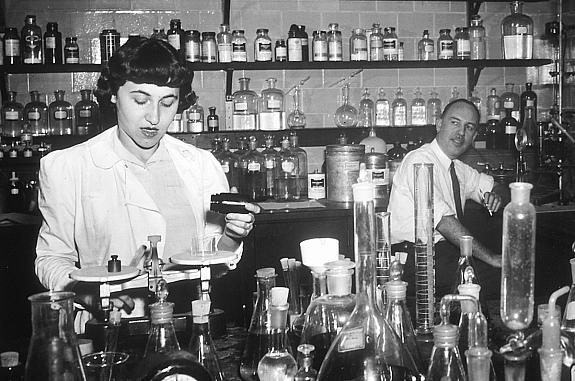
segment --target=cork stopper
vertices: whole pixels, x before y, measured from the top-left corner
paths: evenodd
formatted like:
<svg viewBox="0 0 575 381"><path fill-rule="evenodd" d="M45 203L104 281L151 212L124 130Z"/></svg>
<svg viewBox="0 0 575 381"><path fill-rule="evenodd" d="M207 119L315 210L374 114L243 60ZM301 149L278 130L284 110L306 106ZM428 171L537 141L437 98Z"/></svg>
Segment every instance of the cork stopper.
<svg viewBox="0 0 575 381"><path fill-rule="evenodd" d="M274 277L276 276L275 269L273 268L261 268L256 270L256 277L261 278L265 278Z"/></svg>
<svg viewBox="0 0 575 381"><path fill-rule="evenodd" d="M270 309L271 321L270 321L272 329L286 329L287 325L287 313L289 308L289 304L285 303L287 304L281 305L270 305Z"/></svg>
<svg viewBox="0 0 575 381"><path fill-rule="evenodd" d="M273 305L280 306L286 304L289 294L289 288L285 287L272 287L270 291L270 297L272 306Z"/></svg>
<svg viewBox="0 0 575 381"><path fill-rule="evenodd" d="M349 260L338 260L326 263L327 286L328 294L341 296L351 294L353 269L355 268L355 263Z"/></svg>
<svg viewBox="0 0 575 381"><path fill-rule="evenodd" d="M354 202L362 202L373 201L374 187L373 183L369 182L363 182L361 183L352 184L353 198Z"/></svg>
<svg viewBox="0 0 575 381"><path fill-rule="evenodd" d="M407 282L399 280L393 280L387 282L385 286L386 288L388 298L396 300L402 300L406 298Z"/></svg>
<svg viewBox="0 0 575 381"><path fill-rule="evenodd" d="M466 236L462 236L459 238L460 248L460 255L466 257L472 257L473 238L472 236L464 235Z"/></svg>
<svg viewBox="0 0 575 381"><path fill-rule="evenodd" d="M477 302L479 299L479 294L482 287L478 284L466 283L458 286L458 291L460 295L466 295L474 297ZM462 301L461 304L462 311L465 313L475 312L475 307L473 303L468 301Z"/></svg>
<svg viewBox="0 0 575 381"><path fill-rule="evenodd" d="M174 303L163 301L165 302L158 302L151 305L150 306L151 324L164 324L172 322L173 315Z"/></svg>
<svg viewBox="0 0 575 381"><path fill-rule="evenodd" d="M193 322L199 324L208 323L211 303L210 301L200 300L193 300L191 306L192 306L192 310Z"/></svg>

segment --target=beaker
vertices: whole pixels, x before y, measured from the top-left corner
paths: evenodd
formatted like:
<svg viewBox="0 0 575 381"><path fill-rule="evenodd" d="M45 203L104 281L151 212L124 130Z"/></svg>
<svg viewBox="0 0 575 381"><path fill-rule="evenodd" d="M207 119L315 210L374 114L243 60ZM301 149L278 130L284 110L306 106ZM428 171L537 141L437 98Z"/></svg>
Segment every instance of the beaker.
<svg viewBox="0 0 575 381"><path fill-rule="evenodd" d="M87 381L123 381L127 380L127 372L125 363L126 363L130 355L120 352L110 352L100 351L83 356L82 359L86 368L86 377Z"/></svg>
<svg viewBox="0 0 575 381"><path fill-rule="evenodd" d="M75 294L71 292L57 292L51 291L32 295L27 298L31 301L32 323L32 336L30 342L25 372L25 380L86 380L84 369L74 330L73 301Z"/></svg>

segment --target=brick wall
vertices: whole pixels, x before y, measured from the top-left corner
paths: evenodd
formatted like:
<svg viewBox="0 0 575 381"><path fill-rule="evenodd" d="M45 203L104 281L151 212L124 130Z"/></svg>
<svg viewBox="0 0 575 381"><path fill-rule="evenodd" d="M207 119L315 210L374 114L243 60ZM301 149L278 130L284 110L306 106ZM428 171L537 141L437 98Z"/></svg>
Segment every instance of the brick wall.
<svg viewBox="0 0 575 381"><path fill-rule="evenodd" d="M275 0L231 0L231 29L245 29L248 42L249 59L253 60L253 42L256 27L269 27L272 40L286 36L291 23L303 24L310 35L313 30L326 28L329 23L338 22L344 38L344 57L348 50L348 40L354 27L367 27L377 21L383 26L396 26L399 39L405 43L405 60L416 58L416 45L424 29L428 29L433 39L437 39L440 28L450 28L453 36L455 27L466 24L466 3L452 1ZM77 35L81 51L81 62L89 62L89 41L106 28L116 28L124 37L130 33L151 34L153 27L169 28L170 18L181 18L183 29L197 29L201 31L216 31L222 20L220 1L212 0L5 0L6 25L21 28L26 14L35 14L43 32L48 21L57 21L63 36ZM418 85L427 99L433 87L437 89L443 102L449 99L452 87L456 86L463 96L466 92L466 69L425 69L421 70L366 70L351 81L351 102L357 104L363 87L369 87L372 97L376 97L378 88L383 87L388 98L392 99L398 86L403 87L406 100L410 103L415 89ZM265 87L265 78L277 77L279 88L286 89L306 75L312 75L304 87L303 103L309 127L333 127L333 114L338 105L340 89L328 86L352 70L317 70L308 72L288 71L237 72L234 77L234 89L238 88L237 79L243 76L251 77L251 88L258 92ZM18 92L21 103L27 102L29 90L38 90L47 94L50 102L54 89L65 89L72 104L79 99L79 89L94 87L98 73L79 73L75 74L32 74L9 75L8 87ZM540 82L537 70L521 68L490 68L483 70L477 87L478 95L485 99L490 88L495 87L501 93L506 82L515 82L517 92L523 91L523 85L528 79ZM215 105L223 116L225 88L225 74L217 72L196 73L193 86L200 98L199 103L205 107ZM487 3L482 4L480 10L488 38L488 58L501 58L499 22L509 13L508 3ZM545 22L553 20L558 0L551 1L524 4L524 12L534 19L536 39L542 37ZM539 93L541 109L550 105L551 91L548 85L535 86ZM574 10L568 9L572 24Z"/></svg>

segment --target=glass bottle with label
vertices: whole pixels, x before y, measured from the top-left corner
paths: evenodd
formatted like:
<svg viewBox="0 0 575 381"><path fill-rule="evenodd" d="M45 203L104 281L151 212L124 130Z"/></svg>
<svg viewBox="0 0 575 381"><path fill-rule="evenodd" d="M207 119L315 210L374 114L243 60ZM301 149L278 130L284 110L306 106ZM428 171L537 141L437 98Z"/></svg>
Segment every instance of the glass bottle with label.
<svg viewBox="0 0 575 381"><path fill-rule="evenodd" d="M217 45L214 32L202 32L202 62L211 63L217 62L217 53L218 55Z"/></svg>
<svg viewBox="0 0 575 381"><path fill-rule="evenodd" d="M265 149L261 152L264 157L265 164L266 182L266 194L269 199L274 199L276 194L275 191L275 181L278 175L279 165L279 156L278 151L275 150L274 145L274 137L271 135L265 137Z"/></svg>
<svg viewBox="0 0 575 381"><path fill-rule="evenodd" d="M380 127L388 127L391 125L390 116L390 104L388 99L386 99L384 89L380 87L379 91L378 98L375 103L375 126Z"/></svg>
<svg viewBox="0 0 575 381"><path fill-rule="evenodd" d="M299 29L296 24L292 24L289 29L287 43L287 60L291 62L302 62L302 48L301 39L299 33Z"/></svg>
<svg viewBox="0 0 575 381"><path fill-rule="evenodd" d="M471 17L469 31L470 43L470 47L471 51L470 58L473 60L481 60L486 59L486 34L481 17L477 14Z"/></svg>
<svg viewBox="0 0 575 381"><path fill-rule="evenodd" d="M391 55L390 60L400 60L400 50L404 50L402 49L403 43L399 43L398 37L396 33L396 28L394 27L390 27L391 40L395 41L395 52L391 52Z"/></svg>
<svg viewBox="0 0 575 381"><path fill-rule="evenodd" d="M48 108L46 104L40 100L40 95L38 91L31 91L30 94L31 101L25 105L23 114L25 122L29 124L30 133L34 136L47 135L48 133Z"/></svg>
<svg viewBox="0 0 575 381"><path fill-rule="evenodd" d="M9 91L7 100L2 106L1 114L2 120L3 136L14 137L18 137L22 133L23 127L23 105L16 100L17 92L13 91Z"/></svg>
<svg viewBox="0 0 575 381"><path fill-rule="evenodd" d="M374 122L374 108L375 110L374 102L370 98L369 89L365 88L362 98L359 104L358 127L364 127L369 128L373 126Z"/></svg>
<svg viewBox="0 0 575 381"><path fill-rule="evenodd" d="M349 43L350 49L350 61L367 61L368 57L367 44L367 39L364 32L364 29L360 28L355 28L352 33Z"/></svg>
<svg viewBox="0 0 575 381"><path fill-rule="evenodd" d="M444 59L454 59L454 42L450 34L450 29L441 29L439 38L437 42L438 47L437 56L437 60Z"/></svg>
<svg viewBox="0 0 575 381"><path fill-rule="evenodd" d="M422 39L418 43L418 60L423 61L427 61L435 59L435 50L434 43L432 39L430 39L429 31L424 29Z"/></svg>
<svg viewBox="0 0 575 381"><path fill-rule="evenodd" d="M411 125L423 126L427 124L426 107L426 101L422 98L422 94L418 86L415 90L414 97L411 104Z"/></svg>
<svg viewBox="0 0 575 381"><path fill-rule="evenodd" d="M290 143L288 138L284 137L281 141L281 149L277 157L278 163L276 177L274 183L274 187L275 199L283 201L298 200L298 170L299 164L297 154L290 149Z"/></svg>
<svg viewBox="0 0 575 381"><path fill-rule="evenodd" d="M51 135L72 135L73 109L72 105L65 100L65 90L58 90L54 92L56 100L49 105L49 126Z"/></svg>
<svg viewBox="0 0 575 381"><path fill-rule="evenodd" d="M506 83L506 90L501 96L502 109L507 109L511 110L511 116L517 121L521 120L520 111L520 98L518 94L514 90L514 83Z"/></svg>
<svg viewBox="0 0 575 381"><path fill-rule="evenodd" d="M88 89L80 89L81 96L81 100L77 102L74 108L75 109L76 125L76 133L79 135L93 135L100 131L99 118L99 107L97 103L92 100L91 95L92 91Z"/></svg>
<svg viewBox="0 0 575 381"><path fill-rule="evenodd" d="M328 45L328 61L343 61L342 35L338 29L339 27L338 23L330 23L328 27L327 35Z"/></svg>
<svg viewBox="0 0 575 381"><path fill-rule="evenodd" d="M259 126L260 130L281 130L285 128L283 124L284 118L284 96L283 92L275 87L277 80L276 78L270 78L266 80L268 85L267 89L262 90L261 95L261 106L258 114L259 118Z"/></svg>
<svg viewBox="0 0 575 381"><path fill-rule="evenodd" d="M247 62L247 40L245 37L244 30L234 30L232 36L232 62Z"/></svg>
<svg viewBox="0 0 575 381"><path fill-rule="evenodd" d="M280 38L276 40L275 49L275 61L278 62L284 62L288 60L288 49L286 43L286 41L282 38Z"/></svg>
<svg viewBox="0 0 575 381"><path fill-rule="evenodd" d="M64 54L64 64L79 64L79 47L77 43L77 37L66 37L65 41Z"/></svg>
<svg viewBox="0 0 575 381"><path fill-rule="evenodd" d="M380 24L374 23L373 25L371 34L369 38L369 46L370 52L369 50L370 61L384 61L383 46L383 37L382 30Z"/></svg>
<svg viewBox="0 0 575 381"><path fill-rule="evenodd" d="M358 113L356 108L352 106L349 102L349 85L347 82L342 88L342 100L343 104L336 110L335 115L335 123L337 127L356 127L358 120Z"/></svg>
<svg viewBox="0 0 575 381"><path fill-rule="evenodd" d="M306 117L302 109L302 91L299 85L295 87L293 95L293 109L289 114L287 118L287 124L290 129L300 129L306 127Z"/></svg>
<svg viewBox="0 0 575 381"><path fill-rule="evenodd" d="M181 19L170 19L170 27L166 34L167 34L167 39L169 44L173 46L182 56L185 56L185 44L184 37L185 33L181 26Z"/></svg>
<svg viewBox="0 0 575 381"><path fill-rule="evenodd" d="M239 78L240 90L233 93L233 99L232 130L257 130L258 98L258 94L249 89L250 78L244 78Z"/></svg>
<svg viewBox="0 0 575 381"><path fill-rule="evenodd" d="M306 200L308 196L307 180L308 178L308 164L307 155L306 151L299 146L299 138L293 130L289 135L290 147L291 152L297 156L298 162L297 170L298 172L297 183L297 187L296 198L302 200Z"/></svg>
<svg viewBox="0 0 575 381"><path fill-rule="evenodd" d="M36 23L36 15L27 15L25 19L25 24L21 31L22 57L22 63L27 64L42 64L43 60L42 56L43 52L42 45L42 35L41 28Z"/></svg>
<svg viewBox="0 0 575 381"><path fill-rule="evenodd" d="M407 125L407 102L403 97L403 93L401 87L399 87L396 93L394 101L392 103L392 127L403 127Z"/></svg>
<svg viewBox="0 0 575 381"><path fill-rule="evenodd" d="M229 138L225 137L221 139L222 150L218 156L218 160L227 179L230 188L235 187L237 188L239 184L239 166L238 161L236 157L229 149L230 142Z"/></svg>
<svg viewBox="0 0 575 381"><path fill-rule="evenodd" d="M313 61L328 61L328 45L327 34L325 31L317 30L313 32L312 47L312 55Z"/></svg>
<svg viewBox="0 0 575 381"><path fill-rule="evenodd" d="M373 199L374 187L370 182L352 184L354 205L355 257L357 271L356 278L356 305L347 322L333 342L321 366L317 380L321 381L325 380L334 381L356 379L406 379L411 376L417 377L419 373L411 357L406 354L397 336L377 308L375 294L376 285L375 272L375 211Z"/></svg>
<svg viewBox="0 0 575 381"><path fill-rule="evenodd" d="M189 107L186 113L187 125L187 132L195 133L199 133L204 131L204 111L203 107L199 103L199 97L197 97L195 103Z"/></svg>
<svg viewBox="0 0 575 381"><path fill-rule="evenodd" d="M537 119L537 95L532 89L532 83L528 82L525 86L526 88L524 92L520 96L520 110L521 124L525 120L526 114L526 108L533 108L533 116L536 123Z"/></svg>
<svg viewBox="0 0 575 381"><path fill-rule="evenodd" d="M533 22L530 17L522 13L522 2L518 1L514 1L510 3L511 14L505 17L501 23L502 49L504 59L531 59L533 54Z"/></svg>
<svg viewBox="0 0 575 381"><path fill-rule="evenodd" d="M455 59L461 60L465 60L470 59L471 53L470 38L468 28L464 27L460 28L456 28L456 33L454 37L455 47Z"/></svg>
<svg viewBox="0 0 575 381"><path fill-rule="evenodd" d="M21 63L21 48L20 37L17 28L13 27L7 27L4 37L4 65L16 65Z"/></svg>
<svg viewBox="0 0 575 381"><path fill-rule="evenodd" d="M200 32L196 30L189 30L185 32L185 47L186 52L185 56L187 61L192 62L201 62L202 58L202 51L201 46Z"/></svg>
<svg viewBox="0 0 575 381"><path fill-rule="evenodd" d="M268 62L272 61L272 42L268 34L269 30L265 28L259 28L256 33L257 33L254 43L254 61L259 62Z"/></svg>
<svg viewBox="0 0 575 381"><path fill-rule="evenodd" d="M383 37L383 52L384 60L388 61L393 59L392 58L394 54L395 56L397 49L397 41L394 40L389 27L385 27L382 39Z"/></svg>
<svg viewBox="0 0 575 381"><path fill-rule="evenodd" d="M490 92L487 98L487 107L486 118L488 121L493 120L500 120L501 116L501 99L496 93L496 89L491 87Z"/></svg>
<svg viewBox="0 0 575 381"><path fill-rule="evenodd" d="M44 34L44 64L62 64L63 60L62 41L62 36L58 29L58 24L55 22L49 22L46 27L46 31Z"/></svg>
<svg viewBox="0 0 575 381"><path fill-rule="evenodd" d="M250 136L249 145L249 151L241 157L240 170L240 192L248 197L250 201L263 201L267 199L266 192L267 187L266 184L265 161L263 156L257 149L257 141L254 136Z"/></svg>
<svg viewBox="0 0 575 381"><path fill-rule="evenodd" d="M309 37L304 25L298 25L298 34L301 40L302 52L302 61L307 62L309 62Z"/></svg>
<svg viewBox="0 0 575 381"><path fill-rule="evenodd" d="M232 35L230 31L230 26L227 24L221 24L219 28L219 32L216 38L218 54L218 62L222 62L226 63L228 62L232 62Z"/></svg>
<svg viewBox="0 0 575 381"><path fill-rule="evenodd" d="M441 116L442 110L442 103L437 92L436 93L435 88L431 93L427 103L427 125L436 125L437 121Z"/></svg>
<svg viewBox="0 0 575 381"><path fill-rule="evenodd" d="M216 113L216 108L215 106L211 106L208 108L209 114L206 119L207 121L208 132L215 132L219 131L219 118L217 114Z"/></svg>
<svg viewBox="0 0 575 381"><path fill-rule="evenodd" d="M517 130L520 126L518 121L512 116L512 108L504 108L504 116L500 122L501 128L504 132L504 148L512 152L516 152L515 139L516 134Z"/></svg>

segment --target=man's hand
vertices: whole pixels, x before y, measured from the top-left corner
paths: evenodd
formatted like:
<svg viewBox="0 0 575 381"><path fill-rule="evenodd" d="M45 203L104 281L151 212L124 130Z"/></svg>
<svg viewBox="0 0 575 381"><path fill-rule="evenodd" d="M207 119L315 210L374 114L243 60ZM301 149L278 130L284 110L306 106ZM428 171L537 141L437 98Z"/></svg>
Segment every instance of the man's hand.
<svg viewBox="0 0 575 381"><path fill-rule="evenodd" d="M494 213L498 211L501 208L502 204L502 198L497 193L493 192L485 192L483 196L484 200L483 201L485 207L489 210Z"/></svg>
<svg viewBox="0 0 575 381"><path fill-rule="evenodd" d="M488 264L492 266L497 268L501 268L502 266L501 256L499 255L492 255L490 256L485 258L484 261Z"/></svg>
<svg viewBox="0 0 575 381"><path fill-rule="evenodd" d="M253 216L261 211L258 205L252 204L246 204L246 209L252 213L245 214L233 213L228 213L225 217L226 223L224 231L224 235L238 241L246 237L250 233L253 228L253 225L255 221L255 216Z"/></svg>

